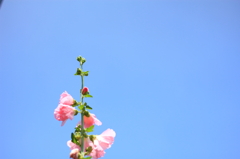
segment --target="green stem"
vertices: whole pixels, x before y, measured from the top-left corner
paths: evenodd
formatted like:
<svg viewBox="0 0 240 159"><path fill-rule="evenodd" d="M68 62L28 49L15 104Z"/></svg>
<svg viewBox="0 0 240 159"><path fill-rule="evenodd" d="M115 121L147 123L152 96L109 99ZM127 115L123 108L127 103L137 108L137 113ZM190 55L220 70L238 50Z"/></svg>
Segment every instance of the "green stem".
<svg viewBox="0 0 240 159"><path fill-rule="evenodd" d="M81 115L81 137L82 135L81 140L81 152L84 152L84 136L83 138L84 130L84 110L83 108ZM85 76L81 75L81 82L82 84L80 93L81 95L81 102L83 105L83 98L82 91L84 84L84 77ZM81 68L82 70L82 66L81 64Z"/></svg>

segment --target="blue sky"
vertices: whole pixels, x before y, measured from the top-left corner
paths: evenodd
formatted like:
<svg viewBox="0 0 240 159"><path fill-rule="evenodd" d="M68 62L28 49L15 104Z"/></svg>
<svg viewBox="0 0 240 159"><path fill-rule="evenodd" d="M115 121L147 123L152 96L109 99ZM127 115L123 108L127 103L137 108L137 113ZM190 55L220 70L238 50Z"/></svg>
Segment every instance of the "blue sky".
<svg viewBox="0 0 240 159"><path fill-rule="evenodd" d="M92 112L102 121L103 125L95 127L95 133L99 134L108 128L114 129L117 134L114 145L106 153L104 159L142 159L146 158L169 159L240 159L240 71L240 5L239 1L192 1L116 0L112 1L100 0L45 0L23 1L5 0L0 10L0 70L1 78L0 82L1 112L0 118L1 124L1 144L0 148L1 158L37 159L48 158L67 159L70 151L66 144L74 127L79 120L79 115L61 127L61 123L53 118L53 111L57 106L60 94L66 89L75 99L79 99L80 78L73 75L78 67L77 56L81 55L87 59L84 69L91 72L85 80L85 84L95 98L87 99L88 104L94 108Z"/></svg>

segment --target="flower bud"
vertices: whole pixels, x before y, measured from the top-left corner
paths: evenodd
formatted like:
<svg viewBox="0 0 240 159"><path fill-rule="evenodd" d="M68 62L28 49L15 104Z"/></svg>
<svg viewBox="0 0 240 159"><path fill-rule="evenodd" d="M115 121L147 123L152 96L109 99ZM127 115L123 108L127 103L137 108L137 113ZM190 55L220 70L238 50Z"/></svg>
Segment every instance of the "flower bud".
<svg viewBox="0 0 240 159"><path fill-rule="evenodd" d="M86 87L85 86L82 90L82 94L85 95L89 93L89 89Z"/></svg>
<svg viewBox="0 0 240 159"><path fill-rule="evenodd" d="M94 149L90 146L86 148L86 150L85 155L89 155L92 151Z"/></svg>
<svg viewBox="0 0 240 159"><path fill-rule="evenodd" d="M95 138L96 140L96 135L91 135L90 134L89 139L94 143Z"/></svg>
<svg viewBox="0 0 240 159"><path fill-rule="evenodd" d="M86 117L90 117L90 113L88 111L84 111L84 114Z"/></svg>
<svg viewBox="0 0 240 159"><path fill-rule="evenodd" d="M80 132L75 132L74 135L77 140L78 140L82 137L81 136Z"/></svg>
<svg viewBox="0 0 240 159"><path fill-rule="evenodd" d="M81 62L81 64L84 64L86 61L86 59L82 57Z"/></svg>
<svg viewBox="0 0 240 159"><path fill-rule="evenodd" d="M82 61L82 57L80 56L78 56L77 59L77 61L81 62Z"/></svg>
<svg viewBox="0 0 240 159"><path fill-rule="evenodd" d="M75 117L78 113L78 110L74 110L74 115Z"/></svg>
<svg viewBox="0 0 240 159"><path fill-rule="evenodd" d="M85 133L83 133L83 137L86 138L89 136Z"/></svg>

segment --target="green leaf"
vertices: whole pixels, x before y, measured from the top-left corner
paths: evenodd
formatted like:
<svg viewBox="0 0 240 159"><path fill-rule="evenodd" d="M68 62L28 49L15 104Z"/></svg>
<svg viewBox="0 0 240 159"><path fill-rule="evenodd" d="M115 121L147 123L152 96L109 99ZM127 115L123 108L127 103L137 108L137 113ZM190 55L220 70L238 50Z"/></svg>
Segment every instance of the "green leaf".
<svg viewBox="0 0 240 159"><path fill-rule="evenodd" d="M85 157L87 158L83 158L86 159L91 159L91 157Z"/></svg>
<svg viewBox="0 0 240 159"><path fill-rule="evenodd" d="M92 110L92 106L91 108L88 104L86 107L86 109L88 109Z"/></svg>
<svg viewBox="0 0 240 159"><path fill-rule="evenodd" d="M81 105L78 107L81 111L84 107L84 105Z"/></svg>
<svg viewBox="0 0 240 159"><path fill-rule="evenodd" d="M87 72L82 72L81 75L86 76L88 76L89 72L90 71L85 71Z"/></svg>
<svg viewBox="0 0 240 159"><path fill-rule="evenodd" d="M80 68L77 68L77 70L75 74L73 75L81 75L82 71Z"/></svg>
<svg viewBox="0 0 240 159"><path fill-rule="evenodd" d="M92 132L94 128L94 125L91 126L87 128L86 127L86 132Z"/></svg>
<svg viewBox="0 0 240 159"><path fill-rule="evenodd" d="M77 141L73 133L71 133L71 141L76 144L77 144Z"/></svg>
<svg viewBox="0 0 240 159"><path fill-rule="evenodd" d="M85 97L94 97L92 95L88 94L86 95L83 96Z"/></svg>

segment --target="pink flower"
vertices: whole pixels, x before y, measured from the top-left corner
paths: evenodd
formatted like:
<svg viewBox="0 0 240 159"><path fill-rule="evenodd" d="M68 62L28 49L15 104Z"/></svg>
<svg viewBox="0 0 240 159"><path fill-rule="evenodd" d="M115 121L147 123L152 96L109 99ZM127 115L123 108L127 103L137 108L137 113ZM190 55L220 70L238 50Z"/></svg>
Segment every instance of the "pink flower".
<svg viewBox="0 0 240 159"><path fill-rule="evenodd" d="M89 89L86 87L85 86L82 90L82 94L85 95L89 92Z"/></svg>
<svg viewBox="0 0 240 159"><path fill-rule="evenodd" d="M71 119L72 120L74 116L75 112L76 109L71 106L60 104L59 104L57 108L56 108L54 112L54 116L58 121L62 121L61 127L62 126L65 124L65 123L67 119Z"/></svg>
<svg viewBox="0 0 240 159"><path fill-rule="evenodd" d="M94 159L97 159L104 156L105 152L104 150L108 149L109 148L110 148L114 141L114 137L116 136L115 130L114 132L112 129L108 129L104 131L101 135L97 135L95 141L94 139L94 143L91 142L89 138L87 141L89 142L86 143L86 147L91 146L93 149L89 156L90 156Z"/></svg>
<svg viewBox="0 0 240 159"><path fill-rule="evenodd" d="M105 130L102 134L97 136L96 139L99 143L99 144L104 150L110 148L114 141L114 139L116 135L115 131L111 129L106 129L108 130Z"/></svg>
<svg viewBox="0 0 240 159"><path fill-rule="evenodd" d="M92 152L88 155L90 156L94 159L97 159L102 157L106 154L105 153L104 149L105 150L109 148L110 148L114 141L114 139L116 135L115 131L111 129L106 129L101 135L97 135L94 141L94 144L89 138L85 138L84 143L84 149L85 149L90 146L92 147ZM80 151L80 148L81 147L71 142L71 140L70 139L67 143L67 144L73 152L74 149L78 149L76 150Z"/></svg>
<svg viewBox="0 0 240 159"><path fill-rule="evenodd" d="M71 141L70 139L67 143L67 144L71 150L75 149L79 149L77 150L80 151L80 146L76 145L75 143L71 142Z"/></svg>
<svg viewBox="0 0 240 159"><path fill-rule="evenodd" d="M74 159L78 159L78 155L79 151L78 149L73 149L70 153L70 158Z"/></svg>
<svg viewBox="0 0 240 159"><path fill-rule="evenodd" d="M92 147L92 150L90 154L88 155L90 156L94 159L97 159L103 157L105 153L104 149L100 146L97 140L94 140L94 143L90 142L89 141L89 145L87 145Z"/></svg>
<svg viewBox="0 0 240 159"><path fill-rule="evenodd" d="M87 128L93 125L95 125L93 124L100 126L98 125L102 125L102 122L101 121L97 119L95 115L90 113L90 117L84 116L84 127Z"/></svg>
<svg viewBox="0 0 240 159"><path fill-rule="evenodd" d="M72 105L74 104L74 100L72 96L71 95L66 92L68 91L66 91L62 93L60 97L60 104L67 105L71 106Z"/></svg>

